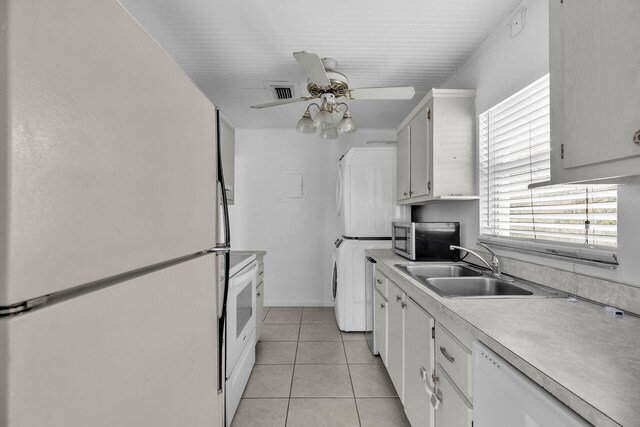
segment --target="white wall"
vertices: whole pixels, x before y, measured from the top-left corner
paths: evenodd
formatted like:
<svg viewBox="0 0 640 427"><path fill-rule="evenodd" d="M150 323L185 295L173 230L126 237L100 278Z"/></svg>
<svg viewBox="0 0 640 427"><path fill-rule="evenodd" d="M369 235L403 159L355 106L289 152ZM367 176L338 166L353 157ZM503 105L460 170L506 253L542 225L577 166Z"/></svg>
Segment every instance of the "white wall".
<svg viewBox="0 0 640 427"><path fill-rule="evenodd" d="M548 0L526 0L514 9L514 13L523 8L527 8L524 32L511 39L509 24L512 16L507 17L485 41L477 51L445 82L444 88L477 89L476 112L481 113L538 79L549 72ZM619 187L618 218L618 256L620 265L617 270L611 271L599 268L502 251L500 253L522 260L546 264L554 267L602 278L640 286L640 223L637 219L637 213L640 208L640 184L632 184ZM414 218L427 221L456 220L461 222L462 232L462 244L474 248L479 232L478 202L453 203L449 202L430 205L414 209Z"/></svg>
<svg viewBox="0 0 640 427"><path fill-rule="evenodd" d="M330 298L330 287L333 241L339 237L339 225L335 210L335 190L338 158L351 147L365 145L367 141L396 140L395 131L361 130L354 134L340 136L339 140L329 141L322 140L316 135L303 135L292 129L236 129L235 205L230 207L232 250L266 250L265 267L265 306L309 306L332 305ZM278 178L280 170L304 170L307 174L307 196L304 200L293 202L280 201L278 195Z"/></svg>

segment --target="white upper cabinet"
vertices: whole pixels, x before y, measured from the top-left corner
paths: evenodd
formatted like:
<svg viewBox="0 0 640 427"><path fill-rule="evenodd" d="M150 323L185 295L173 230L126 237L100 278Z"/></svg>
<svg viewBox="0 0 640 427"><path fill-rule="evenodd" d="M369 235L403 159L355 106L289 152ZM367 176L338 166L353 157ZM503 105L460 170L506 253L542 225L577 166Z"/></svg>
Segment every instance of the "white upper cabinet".
<svg viewBox="0 0 640 427"><path fill-rule="evenodd" d="M410 198L410 164L411 160L410 143L410 127L407 126L398 132L397 151L397 194L398 200L405 200Z"/></svg>
<svg viewBox="0 0 640 427"><path fill-rule="evenodd" d="M640 84L640 2L636 0L550 0L550 38L552 183L592 180L640 174Z"/></svg>
<svg viewBox="0 0 640 427"><path fill-rule="evenodd" d="M475 113L475 91L467 90L455 90L433 89L401 124L398 131L398 200L400 204L418 204L437 199L469 199L477 198L476 184Z"/></svg>
<svg viewBox="0 0 640 427"><path fill-rule="evenodd" d="M235 193L234 190L235 156L235 131L231 124L225 119L221 117L220 124L220 135L221 153L226 191L227 199L229 205L233 205Z"/></svg>
<svg viewBox="0 0 640 427"><path fill-rule="evenodd" d="M431 124L431 113L432 103L429 103L412 118L409 125L410 129L410 194L411 198L416 198L424 196L428 196L431 192L431 179L430 150L431 146L430 141L431 134L430 130Z"/></svg>

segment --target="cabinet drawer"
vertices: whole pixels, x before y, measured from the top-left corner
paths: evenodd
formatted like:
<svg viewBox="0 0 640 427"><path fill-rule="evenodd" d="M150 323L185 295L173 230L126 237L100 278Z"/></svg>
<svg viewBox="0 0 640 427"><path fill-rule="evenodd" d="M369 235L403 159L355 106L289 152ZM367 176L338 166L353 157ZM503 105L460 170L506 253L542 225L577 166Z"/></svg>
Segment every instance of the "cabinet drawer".
<svg viewBox="0 0 640 427"><path fill-rule="evenodd" d="M443 371L441 366L437 366L437 374L439 378L437 395L440 400L440 404L438 408L435 412L435 426L458 427L468 427L472 426L472 414L473 410L470 404L459 392L453 384L451 379Z"/></svg>
<svg viewBox="0 0 640 427"><path fill-rule="evenodd" d="M471 379L472 369L472 360L471 353L455 338L445 329L441 325L437 325L435 343L436 360L451 378L457 387L471 400L472 394L472 383Z"/></svg>
<svg viewBox="0 0 640 427"><path fill-rule="evenodd" d="M388 280L389 280L385 275L378 271L376 271L375 278L375 286L378 291L388 300Z"/></svg>

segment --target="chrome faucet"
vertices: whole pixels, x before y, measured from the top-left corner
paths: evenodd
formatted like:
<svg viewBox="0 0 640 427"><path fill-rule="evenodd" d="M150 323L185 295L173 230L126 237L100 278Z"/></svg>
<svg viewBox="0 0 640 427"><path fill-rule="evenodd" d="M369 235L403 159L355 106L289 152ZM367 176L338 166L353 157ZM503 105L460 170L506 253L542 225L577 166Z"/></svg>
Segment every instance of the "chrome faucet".
<svg viewBox="0 0 640 427"><path fill-rule="evenodd" d="M457 249L465 251L472 254L482 261L491 271L491 277L498 278L506 280L510 280L510 278L506 278L502 275L500 266L500 262L494 251L485 244L478 242L478 244L486 249L490 253L491 257L491 263L487 262L484 258L477 253L467 248L459 246L453 245L449 246L451 250Z"/></svg>

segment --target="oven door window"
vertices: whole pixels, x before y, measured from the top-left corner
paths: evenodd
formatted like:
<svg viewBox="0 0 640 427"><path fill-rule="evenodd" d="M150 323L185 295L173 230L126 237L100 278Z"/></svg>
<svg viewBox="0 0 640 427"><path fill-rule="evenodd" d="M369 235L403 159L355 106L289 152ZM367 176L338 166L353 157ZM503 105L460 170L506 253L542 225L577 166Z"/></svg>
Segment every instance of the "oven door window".
<svg viewBox="0 0 640 427"><path fill-rule="evenodd" d="M252 317L252 310L253 312L252 304L253 290L252 281L249 281L244 288L240 291L236 297L236 338L239 338L246 325Z"/></svg>

